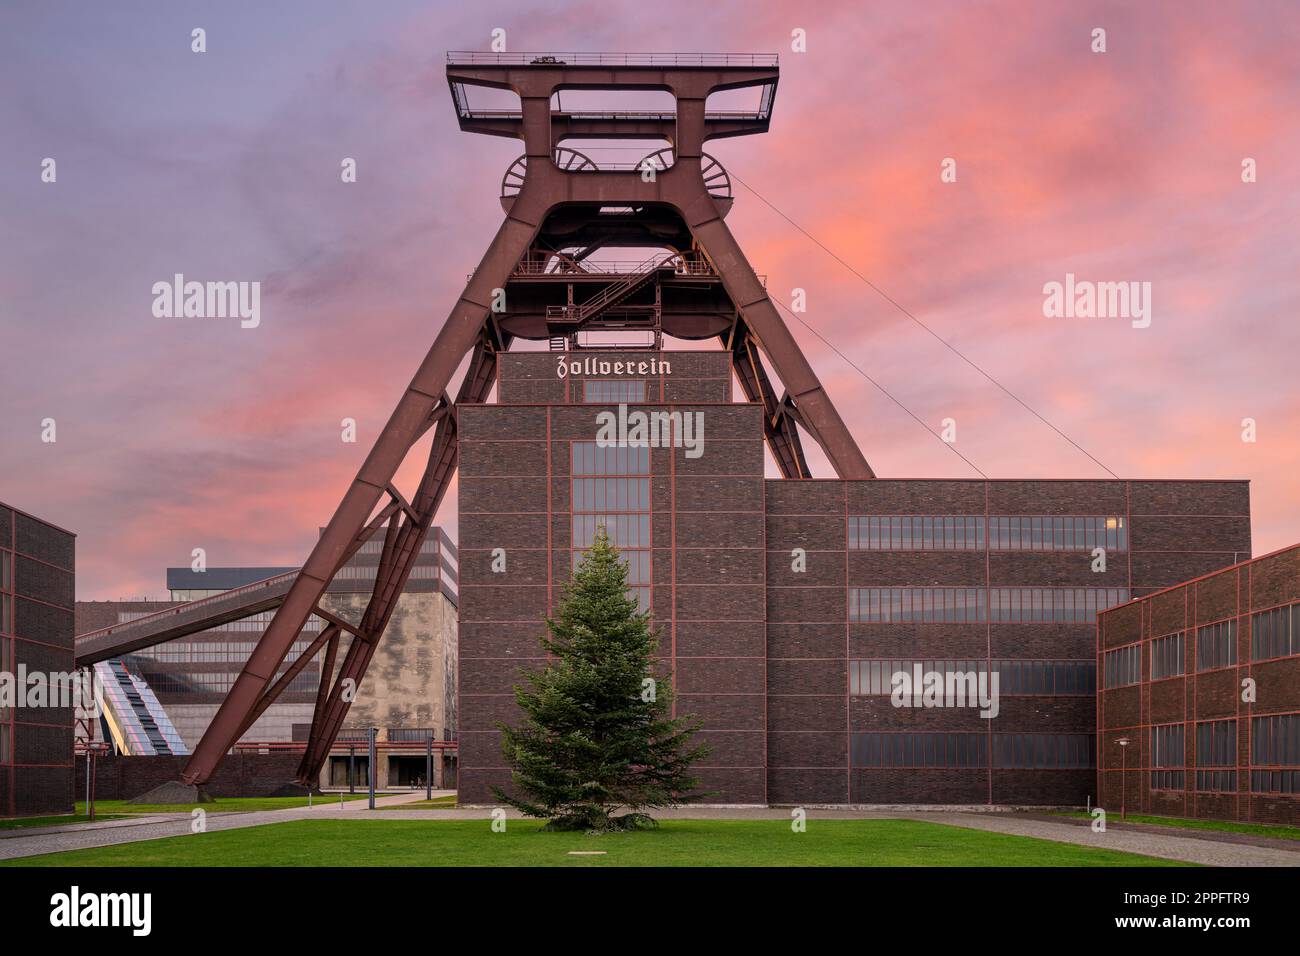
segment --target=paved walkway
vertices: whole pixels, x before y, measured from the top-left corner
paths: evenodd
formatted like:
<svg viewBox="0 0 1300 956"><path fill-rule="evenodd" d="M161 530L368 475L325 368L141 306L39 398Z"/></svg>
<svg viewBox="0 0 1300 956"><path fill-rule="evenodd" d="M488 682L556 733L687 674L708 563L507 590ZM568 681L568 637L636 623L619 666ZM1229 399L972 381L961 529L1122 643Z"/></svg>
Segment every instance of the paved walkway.
<svg viewBox="0 0 1300 956"><path fill-rule="evenodd" d="M909 819L1137 854L1212 866L1300 866L1300 849L1229 842L1192 831L1170 833L1114 827L1100 834L1083 825L1008 812L973 812L949 809L890 808L877 810L843 809L808 809L808 819ZM190 813L164 816L152 815L141 819L49 828L36 832L17 831L0 838L0 860L62 851L120 844L190 834ZM491 807L469 807L441 810L398 810L370 813L365 800L340 803L325 798L314 806L270 811L209 813L206 826L209 832L309 819L346 819L376 822L399 820L487 820ZM790 809L749 807L689 807L657 813L660 819L790 819ZM376 805L392 807L424 800L423 792L379 797ZM455 791L434 791L439 797ZM516 811L508 810L508 817L518 818Z"/></svg>
<svg viewBox="0 0 1300 956"><path fill-rule="evenodd" d="M192 814L188 810L172 814L152 814L138 818L61 826L31 830L0 831L0 859L11 859L49 853L122 844L191 834ZM366 799L340 802L328 794L314 802L313 806L263 811L221 811L219 802L212 804L206 819L206 831L210 832L279 823L302 819L335 818L351 819L370 816ZM376 798L376 807L391 806L422 801L425 793L419 791ZM376 811L373 818L400 819L405 817ZM455 791L434 791L434 797L452 795Z"/></svg>
<svg viewBox="0 0 1300 956"><path fill-rule="evenodd" d="M912 818L976 829L1138 854L1185 862L1216 866L1300 866L1300 847L1288 849L1239 844L1192 835L1195 831L1182 831L1177 835L1109 826L1105 832L1096 833L1089 826L1027 818L1015 814L955 813L933 814L911 814Z"/></svg>

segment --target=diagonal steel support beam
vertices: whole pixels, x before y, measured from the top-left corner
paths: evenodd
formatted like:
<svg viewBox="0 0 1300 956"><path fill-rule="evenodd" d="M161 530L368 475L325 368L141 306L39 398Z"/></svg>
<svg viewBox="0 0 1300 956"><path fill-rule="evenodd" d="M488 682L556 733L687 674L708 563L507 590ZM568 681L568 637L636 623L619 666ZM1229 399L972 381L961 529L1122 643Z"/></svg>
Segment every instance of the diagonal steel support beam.
<svg viewBox="0 0 1300 956"><path fill-rule="evenodd" d="M729 337L733 368L748 400L760 404L764 412L764 428L765 438L783 478L805 478L811 476L795 422L788 413L793 405L785 401L778 401L762 362L757 346L742 319L737 318Z"/></svg>
<svg viewBox="0 0 1300 956"><path fill-rule="evenodd" d="M338 629L331 625L324 628L313 641L275 683L265 693L246 718L239 734L242 737L302 671L326 643L337 639Z"/></svg>
<svg viewBox="0 0 1300 956"><path fill-rule="evenodd" d="M362 532L415 441L423 434L462 359L481 342L495 288L504 288L513 269L532 243L546 205L540 200L518 202L501 227L350 486L280 606L185 767L180 779L191 786L205 783L237 739L248 715L253 711L305 623ZM450 467L440 468L430 500L440 502L455 462L454 417L449 415L439 420L433 446L440 449L439 434L452 430ZM424 512L418 499L413 506L430 521L433 512ZM440 460L446 458L447 439L441 440ZM379 634L383 629L368 628L368 633Z"/></svg>
<svg viewBox="0 0 1300 956"><path fill-rule="evenodd" d="M788 328L776 309L729 229L715 210L709 209L705 213L688 219L688 225L696 242L717 271L728 294L798 408L801 419L811 425L810 432L822 447L838 476L845 479L870 479L875 475Z"/></svg>
<svg viewBox="0 0 1300 956"><path fill-rule="evenodd" d="M454 414L444 418L438 425L424 475L410 508L411 516L397 531L391 523L371 599L359 627L365 634L382 634L404 588L420 548L454 471L458 455L458 425ZM353 641L345 656L336 686L332 689L321 710L319 723L315 723L298 772L298 782L309 785L316 780L350 707L351 700L343 698L343 680L352 679L354 688L360 687L378 641ZM489 329L485 331L471 357L470 365L458 395L457 404L482 403L488 397L495 380L497 348Z"/></svg>

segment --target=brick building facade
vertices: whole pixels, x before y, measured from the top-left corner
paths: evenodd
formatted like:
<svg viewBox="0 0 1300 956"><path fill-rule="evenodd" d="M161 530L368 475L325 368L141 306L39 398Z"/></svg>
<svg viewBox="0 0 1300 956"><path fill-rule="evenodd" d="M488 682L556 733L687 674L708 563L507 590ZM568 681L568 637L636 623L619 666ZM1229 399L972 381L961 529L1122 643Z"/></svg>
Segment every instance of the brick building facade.
<svg viewBox="0 0 1300 956"><path fill-rule="evenodd" d="M1098 700L1098 802L1108 810L1300 825L1300 547L1293 547L1161 591L1100 615L1096 659L1103 678Z"/></svg>
<svg viewBox="0 0 1300 956"><path fill-rule="evenodd" d="M11 691L17 690L17 675L41 673L48 682L73 673L73 627L75 535L0 503L0 669ZM8 701L0 697L0 816L27 816L72 812L73 714L72 706L28 706L34 699Z"/></svg>
<svg viewBox="0 0 1300 956"><path fill-rule="evenodd" d="M460 409L461 674L461 800L488 803L492 784L507 785L496 724L517 716L511 691L522 669L540 666L540 624L597 524L604 524L630 564L630 580L662 632L661 654L675 675L678 712L698 714L712 753L697 770L704 788L726 803L1084 803L1095 785L1095 611L1249 556L1248 488L1246 482L1082 481L770 480L764 477L764 426L759 405L732 402L730 357L726 352L585 352L502 355L496 403ZM983 718L976 708L895 707L891 699L891 674L921 669L998 675L1001 698L997 717ZM597 413L616 411L620 402L635 410L680 413L679 431L702 419L701 448L609 448L597 442ZM506 550L506 571L491 570L497 548ZM1096 547L1105 548L1106 570L1097 570Z"/></svg>

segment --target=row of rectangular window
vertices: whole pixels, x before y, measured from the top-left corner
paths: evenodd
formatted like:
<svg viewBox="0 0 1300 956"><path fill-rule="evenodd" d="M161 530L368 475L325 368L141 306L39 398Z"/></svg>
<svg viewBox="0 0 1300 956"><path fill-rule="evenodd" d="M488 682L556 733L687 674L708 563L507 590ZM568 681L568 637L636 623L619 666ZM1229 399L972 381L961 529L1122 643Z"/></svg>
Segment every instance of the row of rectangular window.
<svg viewBox="0 0 1300 956"><path fill-rule="evenodd" d="M1201 671L1230 666L1237 662L1237 623L1234 618L1203 627L1197 630L1197 645L1196 649L1197 669Z"/></svg>
<svg viewBox="0 0 1300 956"><path fill-rule="evenodd" d="M1251 788L1254 793L1280 793L1295 794L1300 793L1300 770L1251 770Z"/></svg>
<svg viewBox="0 0 1300 956"><path fill-rule="evenodd" d="M627 577L627 583L632 586L651 584L651 552L647 550L624 550L619 553L619 558L628 570ZM572 554L572 565L575 570L589 552L575 551Z"/></svg>
<svg viewBox="0 0 1300 956"><path fill-rule="evenodd" d="M640 446L603 446L594 441L576 441L571 444L571 474L605 476L650 475L650 448Z"/></svg>
<svg viewBox="0 0 1300 956"><path fill-rule="evenodd" d="M1300 767L1300 714L1252 717L1251 759L1252 765L1272 767L1285 766Z"/></svg>
<svg viewBox="0 0 1300 956"><path fill-rule="evenodd" d="M920 663L923 672L934 671L944 674L975 674L977 681L979 676L992 672L998 674L998 693L1010 695L1086 695L1095 692L1095 663L1090 661L1050 660L994 660L991 664L984 660L905 660L853 660L849 662L850 694L854 696L890 696L893 691L893 676L900 672L912 675L916 664Z"/></svg>
<svg viewBox="0 0 1300 956"><path fill-rule="evenodd" d="M1105 652L1103 656L1103 687L1109 689L1139 683L1142 677L1141 670L1141 644L1135 644Z"/></svg>
<svg viewBox="0 0 1300 956"><path fill-rule="evenodd" d="M1300 654L1300 602L1253 614L1251 621L1252 660L1266 660Z"/></svg>
<svg viewBox="0 0 1300 956"><path fill-rule="evenodd" d="M1196 790L1206 792L1235 792L1237 788L1237 772L1233 770L1196 770Z"/></svg>
<svg viewBox="0 0 1300 956"><path fill-rule="evenodd" d="M646 477L625 477L621 478L572 478L571 512L596 512L613 511L622 512L650 510L650 479Z"/></svg>
<svg viewBox="0 0 1300 956"><path fill-rule="evenodd" d="M940 587L936 588L849 588L849 621L876 623L1095 623L1097 612L1129 600L1129 591L1124 588L980 588Z"/></svg>
<svg viewBox="0 0 1300 956"><path fill-rule="evenodd" d="M859 769L886 768L931 768L946 769L985 768L989 766L989 742L992 738L992 767L996 769L1088 769L1095 766L1095 738L1089 734L948 733L905 732L901 733L856 733L851 736L851 765Z"/></svg>
<svg viewBox="0 0 1300 956"><path fill-rule="evenodd" d="M1251 788L1253 792L1272 793L1300 793L1300 713L1252 717L1251 764L1260 769L1251 769ZM1194 727L1196 744L1196 789L1204 791L1235 791L1237 787L1237 719L1198 722ZM1152 726L1149 759L1152 789L1182 789L1185 781L1183 770L1185 761L1185 724Z"/></svg>
<svg viewBox="0 0 1300 956"><path fill-rule="evenodd" d="M257 642L225 641L180 641L160 644L134 652L127 658L141 658L159 662L178 663L245 662L257 646ZM296 641L289 652L290 659L294 660L310 646L311 641Z"/></svg>
<svg viewBox="0 0 1300 956"><path fill-rule="evenodd" d="M994 588L990 590L990 620L996 623L1095 623L1098 612L1128 601L1130 596L1128 588L1059 588Z"/></svg>
<svg viewBox="0 0 1300 956"><path fill-rule="evenodd" d="M227 622L199 633L201 634L233 630L248 631L265 630L275 615L276 611L266 611L252 614L233 622ZM118 624L127 623L159 613L158 611L118 611ZM312 614L305 625L303 630L318 631L324 626L324 620ZM236 624L246 626L236 628Z"/></svg>
<svg viewBox="0 0 1300 956"><path fill-rule="evenodd" d="M181 674L142 671L141 675L152 689L159 694L223 693L230 690L239 674L234 672ZM301 693L314 692L318 687L319 675L304 671L295 676L286 689L288 693Z"/></svg>
<svg viewBox="0 0 1300 956"><path fill-rule="evenodd" d="M611 545L619 549L649 548L651 544L651 520L648 514L578 514L572 516L572 547L586 550L594 544L597 528L604 527Z"/></svg>
<svg viewBox="0 0 1300 956"><path fill-rule="evenodd" d="M8 551L0 551L0 591L13 591L12 565L12 553Z"/></svg>
<svg viewBox="0 0 1300 956"><path fill-rule="evenodd" d="M852 550L984 550L986 546L993 551L1057 551L1105 549L1120 552L1128 548L1126 522L1122 516L1072 516L896 515L851 516L848 520L848 547Z"/></svg>
<svg viewBox="0 0 1300 956"><path fill-rule="evenodd" d="M988 618L987 610L988 594L984 588L850 588L848 594L849 621L872 623L985 623Z"/></svg>
<svg viewBox="0 0 1300 956"><path fill-rule="evenodd" d="M582 382L582 401L588 403L644 403L646 399L646 380L609 380L587 379Z"/></svg>
<svg viewBox="0 0 1300 956"><path fill-rule="evenodd" d="M1263 660L1288 656L1300 652L1300 645L1295 644L1293 621L1300 617L1300 605L1292 605L1255 615L1252 619L1252 660ZM1237 661L1237 621L1232 619L1199 628L1197 632L1197 670L1204 671L1235 665ZM1185 674L1185 634L1180 632L1151 640L1151 679L1156 680ZM1106 688L1140 682L1140 672L1133 668L1129 656L1120 657L1119 652L1107 652L1106 660L1116 660L1116 666L1126 669L1117 672L1113 683L1108 672ZM1135 647L1122 649L1127 656L1135 651Z"/></svg>
<svg viewBox="0 0 1300 956"><path fill-rule="evenodd" d="M1294 604L1254 614L1251 621L1252 660L1264 660L1290 656L1300 652L1300 604ZM1199 628L1197 634L1197 668L1202 671L1233 665L1237 661L1236 634L1236 620L1232 619ZM1155 639L1151 643L1152 666L1151 675L1153 680L1180 675L1185 672L1185 635L1181 632Z"/></svg>

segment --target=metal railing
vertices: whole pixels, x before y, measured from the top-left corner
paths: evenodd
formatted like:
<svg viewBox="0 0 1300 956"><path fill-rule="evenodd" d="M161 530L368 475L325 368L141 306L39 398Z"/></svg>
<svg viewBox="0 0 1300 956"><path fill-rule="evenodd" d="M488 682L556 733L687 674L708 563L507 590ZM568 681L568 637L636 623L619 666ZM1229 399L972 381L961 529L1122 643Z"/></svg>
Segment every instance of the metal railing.
<svg viewBox="0 0 1300 956"><path fill-rule="evenodd" d="M551 117L562 117L572 120L599 120L648 122L673 122L676 118L676 111L596 110L551 109ZM463 104L463 95L456 104L459 115L466 119L522 119L522 109L498 109L472 108ZM722 120L761 121L770 117L770 108L756 110L706 110L705 121Z"/></svg>
<svg viewBox="0 0 1300 956"><path fill-rule="evenodd" d="M769 67L779 65L778 54L672 53L656 53L530 52L502 53L471 51L447 51L447 63L455 65L625 66L740 67Z"/></svg>
<svg viewBox="0 0 1300 956"><path fill-rule="evenodd" d="M434 728L387 728L387 739L391 742L424 742L432 735L435 740L441 739L434 732Z"/></svg>
<svg viewBox="0 0 1300 956"><path fill-rule="evenodd" d="M670 255L666 258L654 257L641 261L623 260L580 261L550 259L545 261L525 260L517 264L513 274L521 276L545 276L559 278L587 275L598 276L621 276L641 274L651 269L670 268L679 275L713 276L717 274L709 261L703 257L695 258L675 257ZM567 262L571 268L562 267Z"/></svg>
<svg viewBox="0 0 1300 956"><path fill-rule="evenodd" d="M234 744L231 749L236 752L302 752L309 746L305 741L266 741L244 740ZM336 756L341 748L344 752L351 747L356 746L358 760L366 757L365 750L368 746L368 736L353 740L340 737L336 738L330 750ZM376 740L376 751L410 750L425 747L425 738L421 737L418 741L400 742ZM449 740L435 739L432 744L433 749L442 751L459 749L455 739Z"/></svg>

